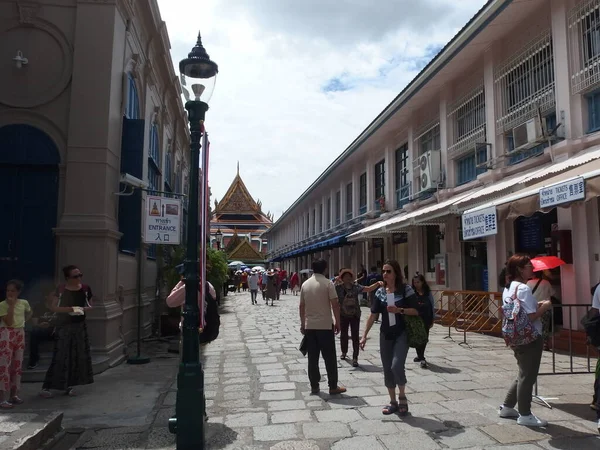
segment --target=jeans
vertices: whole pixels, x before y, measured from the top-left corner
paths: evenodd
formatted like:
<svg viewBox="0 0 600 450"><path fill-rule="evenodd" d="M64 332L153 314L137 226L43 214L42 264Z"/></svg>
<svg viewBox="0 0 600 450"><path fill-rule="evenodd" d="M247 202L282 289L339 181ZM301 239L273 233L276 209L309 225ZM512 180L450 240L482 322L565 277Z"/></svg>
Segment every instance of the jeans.
<svg viewBox="0 0 600 450"><path fill-rule="evenodd" d="M52 327L44 328L35 326L31 330L30 334L29 363L30 366L36 365L39 361L40 358L39 353L39 347L40 343L54 340L54 328Z"/></svg>
<svg viewBox="0 0 600 450"><path fill-rule="evenodd" d="M405 373L405 363L409 348L408 344L407 333L403 332L400 336L395 337L394 339L387 339L383 333L380 333L380 348L381 358L384 374L384 383L387 388L393 388L406 385L407 381Z"/></svg>
<svg viewBox="0 0 600 450"><path fill-rule="evenodd" d="M342 355L346 355L348 352L348 329L350 326L353 348L353 359L358 359L359 351L360 336L359 335L360 317L347 317L341 316L341 334L340 332L341 351Z"/></svg>
<svg viewBox="0 0 600 450"><path fill-rule="evenodd" d="M252 288L250 291L251 295L251 299L252 303L256 302L257 300L257 296L258 290L256 289L252 290Z"/></svg>
<svg viewBox="0 0 600 450"><path fill-rule="evenodd" d="M310 384L312 389L318 388L321 377L319 367L319 358L322 353L325 364L329 386L330 390L338 387L338 375L335 342L335 338L333 329L327 330L305 329L305 334L308 356L308 373Z"/></svg>
<svg viewBox="0 0 600 450"><path fill-rule="evenodd" d="M525 345L518 346L513 349L519 371L517 378L512 384L508 391L503 405L513 409L518 402L518 410L521 416L526 416L531 414L531 408L533 387L537 379L543 351L544 340L541 336L535 341Z"/></svg>

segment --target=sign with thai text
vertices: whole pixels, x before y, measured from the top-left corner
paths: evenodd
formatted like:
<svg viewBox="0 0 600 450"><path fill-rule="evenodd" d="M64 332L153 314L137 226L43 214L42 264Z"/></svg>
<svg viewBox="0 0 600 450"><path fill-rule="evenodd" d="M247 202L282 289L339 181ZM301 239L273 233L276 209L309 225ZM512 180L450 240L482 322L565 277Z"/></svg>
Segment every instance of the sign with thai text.
<svg viewBox="0 0 600 450"><path fill-rule="evenodd" d="M144 243L153 244L179 245L181 240L181 226L182 208L180 199L152 196L147 196L144 215Z"/></svg>
<svg viewBox="0 0 600 450"><path fill-rule="evenodd" d="M497 207L493 206L472 212L462 214L462 230L463 240L474 239L494 235L498 233L496 208Z"/></svg>
<svg viewBox="0 0 600 450"><path fill-rule="evenodd" d="M545 208L578 200L582 200L585 199L585 182L582 176L574 179L543 188L539 192L540 208Z"/></svg>

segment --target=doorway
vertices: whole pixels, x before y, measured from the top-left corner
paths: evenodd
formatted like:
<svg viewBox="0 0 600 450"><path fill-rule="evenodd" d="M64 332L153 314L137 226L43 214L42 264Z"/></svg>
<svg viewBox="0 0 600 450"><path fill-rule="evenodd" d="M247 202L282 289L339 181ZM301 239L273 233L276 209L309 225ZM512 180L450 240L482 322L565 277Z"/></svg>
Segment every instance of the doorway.
<svg viewBox="0 0 600 450"><path fill-rule="evenodd" d="M60 156L56 146L50 137L35 127L20 124L0 127L0 208L4 219L0 223L0 295L4 295L5 282L13 278L20 279L26 284L26 295L31 296L36 288L45 282L53 282L55 271L55 241L53 231L57 223L58 184Z"/></svg>
<svg viewBox="0 0 600 450"><path fill-rule="evenodd" d="M463 245L464 277L464 284L465 290L472 291L489 291L487 259L487 246L486 242L476 241L465 241Z"/></svg>

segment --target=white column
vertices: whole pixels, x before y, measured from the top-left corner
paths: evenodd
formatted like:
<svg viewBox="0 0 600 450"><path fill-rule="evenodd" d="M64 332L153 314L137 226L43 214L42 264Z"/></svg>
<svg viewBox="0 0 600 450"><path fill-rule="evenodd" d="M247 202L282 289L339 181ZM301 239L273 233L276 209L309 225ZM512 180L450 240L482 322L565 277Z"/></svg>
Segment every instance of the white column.
<svg viewBox="0 0 600 450"><path fill-rule="evenodd" d="M504 153L504 139L496 134L496 101L494 85L494 64L495 60L494 53L494 47L492 44L488 49L484 51L484 95L485 99L486 129L486 141L492 144L491 153L491 158L495 161L498 157Z"/></svg>
<svg viewBox="0 0 600 450"><path fill-rule="evenodd" d="M412 196L415 191L414 181L413 164L413 160L417 157L416 153L417 149L415 149L414 144L414 127L412 123L408 125L407 135L408 143L407 141L408 153L408 162L407 160L408 168L408 179L411 185L410 188L410 195Z"/></svg>
<svg viewBox="0 0 600 450"><path fill-rule="evenodd" d="M343 180L340 184L340 222L342 225L345 221L346 215L346 185L344 181Z"/></svg>
<svg viewBox="0 0 600 450"><path fill-rule="evenodd" d="M375 210L374 209L375 195L374 191L375 187L374 178L374 166L373 162L369 159L366 164L366 178L367 184L366 182L367 188L366 186L367 193L366 197L367 205L367 212Z"/></svg>
<svg viewBox="0 0 600 450"><path fill-rule="evenodd" d="M352 197L353 211L352 217L354 218L359 215L359 186L360 174L363 172L359 172L354 166L352 176Z"/></svg>
<svg viewBox="0 0 600 450"><path fill-rule="evenodd" d="M569 72L569 45L567 21L567 6L565 0L552 0L551 5L552 37L554 65L555 91L557 122L563 125L557 130L558 134L568 138L576 138L583 135L583 124L581 102L581 95L571 96L571 88ZM581 40L576 45L582 45Z"/></svg>
<svg viewBox="0 0 600 450"><path fill-rule="evenodd" d="M388 145L385 150L384 156L385 160L385 174L384 178L385 186L384 192L386 209L389 211L396 209L395 198L395 149Z"/></svg>
<svg viewBox="0 0 600 450"><path fill-rule="evenodd" d="M449 184L448 178L451 172L455 172L452 161L449 161L447 152L448 144L448 121L447 117L448 99L451 93L450 89L443 89L440 94L439 113L440 141L441 164L442 170L442 174L446 173L446 182L445 187L454 186L454 184ZM442 177L437 181L443 181Z"/></svg>
<svg viewBox="0 0 600 450"><path fill-rule="evenodd" d="M330 207L330 227L333 228L336 226L335 221L335 213L336 193L336 189L332 187L331 191L330 192L330 200L331 198Z"/></svg>

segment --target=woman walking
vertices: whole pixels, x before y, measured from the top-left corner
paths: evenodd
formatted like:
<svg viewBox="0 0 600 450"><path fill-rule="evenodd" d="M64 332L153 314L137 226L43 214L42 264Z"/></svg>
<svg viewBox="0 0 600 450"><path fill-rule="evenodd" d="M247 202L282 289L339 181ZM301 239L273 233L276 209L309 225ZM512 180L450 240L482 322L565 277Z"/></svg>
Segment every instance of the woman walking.
<svg viewBox="0 0 600 450"><path fill-rule="evenodd" d="M9 280L6 286L6 299L0 303L0 386L2 397L0 401L0 409L10 409L16 404L22 404L23 400L18 396L21 385L22 366L25 344L25 335L24 328L25 322L31 318L32 310L27 300L18 299L23 287L22 281L14 280Z"/></svg>
<svg viewBox="0 0 600 450"><path fill-rule="evenodd" d="M341 350L341 359L346 361L348 350L348 328L350 327L353 346L353 354L352 363L353 367L358 367L358 361L360 338L359 331L361 312L359 299L359 295L365 292L371 292L381 286L379 282L375 283L371 286L365 287L356 283L353 272L349 269L342 269L339 274L336 280L336 291L340 305L341 332L340 336Z"/></svg>
<svg viewBox="0 0 600 450"><path fill-rule="evenodd" d="M404 415L408 413L408 404L405 392L406 381L405 364L409 347L404 315L419 316L417 308L417 298L411 286L407 285L404 281L401 269L397 261L389 260L383 265L383 282L378 282L384 286L377 290L365 331L360 342L360 347L364 349L368 334L377 316L381 313L380 342L380 352L384 375L384 382L390 397L390 403L383 408L382 413L386 415L397 413ZM398 389L398 396L396 401L396 385ZM388 305L388 295L390 299L391 305Z"/></svg>
<svg viewBox="0 0 600 450"><path fill-rule="evenodd" d="M40 395L45 398L53 397L51 390L59 390L64 391L66 395L72 396L76 395L73 387L94 383L91 356L86 320L86 312L92 308L92 301L93 295L90 287L81 283L83 274L77 266L69 265L62 269L66 282L55 291L50 309L57 314L56 338L52 360L46 375Z"/></svg>
<svg viewBox="0 0 600 450"><path fill-rule="evenodd" d="M512 384L508 391L503 404L499 410L499 417L504 418L517 418L517 424L532 427L544 427L548 425L547 421L537 418L531 411L533 387L537 379L543 351L542 325L541 318L544 313L552 307L551 300L545 300L538 303L530 288L526 283L533 275L533 266L529 257L522 254L516 254L509 259L506 266L508 283L503 293L503 305L515 302L519 302L538 334L537 339L527 344L512 347L519 371L517 378ZM514 407L518 405L518 412Z"/></svg>
<svg viewBox="0 0 600 450"><path fill-rule="evenodd" d="M298 295L298 294L300 290L300 282L299 277L297 272L294 272L291 277L290 281L291 289L293 293L293 295Z"/></svg>
<svg viewBox="0 0 600 450"><path fill-rule="evenodd" d="M431 290L425 278L422 274L418 274L413 278L412 287L416 294L419 305L419 310L423 312L422 316L427 334L429 338L429 332L433 324L434 319L435 303ZM420 362L420 367L426 369L428 366L425 356L425 351L427 344L426 343L421 346L416 348L417 355L414 360L414 362Z"/></svg>

